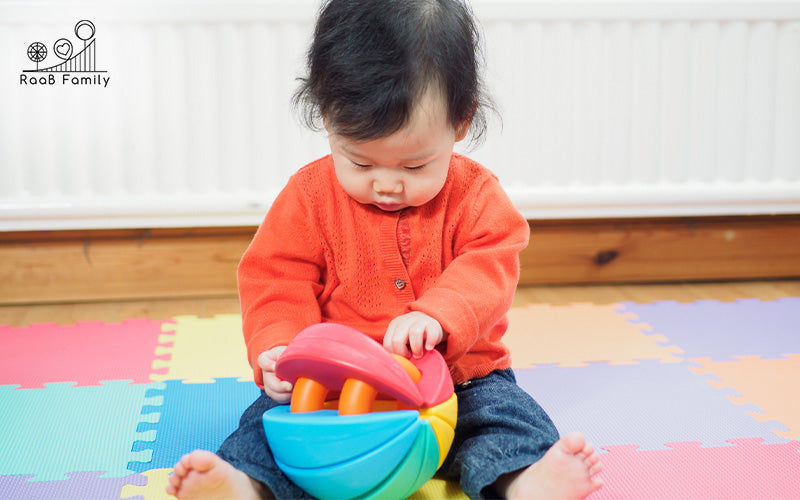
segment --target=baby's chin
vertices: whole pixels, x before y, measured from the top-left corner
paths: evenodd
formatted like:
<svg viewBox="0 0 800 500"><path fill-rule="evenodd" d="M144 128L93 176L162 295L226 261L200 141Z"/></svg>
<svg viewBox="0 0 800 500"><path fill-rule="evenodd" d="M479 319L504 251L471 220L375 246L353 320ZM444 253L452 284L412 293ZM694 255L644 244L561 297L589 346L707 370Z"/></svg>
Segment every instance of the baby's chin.
<svg viewBox="0 0 800 500"><path fill-rule="evenodd" d="M380 203L373 203L373 205L383 211L388 212L396 212L402 210L408 206L404 204L390 203L386 204Z"/></svg>

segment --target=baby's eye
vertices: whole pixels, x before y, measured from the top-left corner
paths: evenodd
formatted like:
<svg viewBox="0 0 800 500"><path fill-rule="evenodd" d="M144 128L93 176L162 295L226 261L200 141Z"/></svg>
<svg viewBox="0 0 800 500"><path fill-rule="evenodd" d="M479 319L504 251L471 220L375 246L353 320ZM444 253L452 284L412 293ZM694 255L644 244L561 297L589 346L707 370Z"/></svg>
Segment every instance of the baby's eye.
<svg viewBox="0 0 800 500"><path fill-rule="evenodd" d="M423 169L426 165L422 164L424 165L413 166L405 167L406 170L415 171Z"/></svg>
<svg viewBox="0 0 800 500"><path fill-rule="evenodd" d="M361 164L354 162L351 163L357 168L360 169L367 169L371 167L372 165L365 164Z"/></svg>

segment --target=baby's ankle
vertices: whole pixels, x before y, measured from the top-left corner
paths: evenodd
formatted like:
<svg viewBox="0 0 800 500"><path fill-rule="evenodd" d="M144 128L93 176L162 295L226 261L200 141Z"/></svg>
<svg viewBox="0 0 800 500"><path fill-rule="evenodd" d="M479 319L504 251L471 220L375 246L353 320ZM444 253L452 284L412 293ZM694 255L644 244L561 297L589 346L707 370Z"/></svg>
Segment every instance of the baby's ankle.
<svg viewBox="0 0 800 500"><path fill-rule="evenodd" d="M488 498L509 498L509 492L515 482L521 474L521 473L527 469L524 468L513 472L501 475L495 482L484 490L484 496Z"/></svg>
<svg viewBox="0 0 800 500"><path fill-rule="evenodd" d="M254 490L261 500L276 500L276 497L266 484L259 481L249 476L248 477Z"/></svg>

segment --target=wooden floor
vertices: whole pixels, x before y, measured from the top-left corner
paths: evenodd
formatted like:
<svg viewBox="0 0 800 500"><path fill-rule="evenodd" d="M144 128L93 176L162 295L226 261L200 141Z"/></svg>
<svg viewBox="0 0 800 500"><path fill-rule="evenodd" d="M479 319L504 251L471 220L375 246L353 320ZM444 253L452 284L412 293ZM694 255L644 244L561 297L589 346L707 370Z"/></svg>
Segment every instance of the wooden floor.
<svg viewBox="0 0 800 500"><path fill-rule="evenodd" d="M750 281L714 283L654 284L566 286L521 286L515 297L515 306L538 303L546 303L555 305L582 302L605 304L623 301L633 301L643 303L661 300L672 300L683 302L698 300L717 300L726 302L746 298L759 298L763 300L773 300L783 297L800 297L800 280L776 280L772 281ZM236 296L170 299L47 304L35 305L0 305L0 325L23 326L31 323L52 322L63 324L96 320L107 322L115 322L132 318L145 318L161 320L181 315L194 315L202 317L239 312L239 304Z"/></svg>

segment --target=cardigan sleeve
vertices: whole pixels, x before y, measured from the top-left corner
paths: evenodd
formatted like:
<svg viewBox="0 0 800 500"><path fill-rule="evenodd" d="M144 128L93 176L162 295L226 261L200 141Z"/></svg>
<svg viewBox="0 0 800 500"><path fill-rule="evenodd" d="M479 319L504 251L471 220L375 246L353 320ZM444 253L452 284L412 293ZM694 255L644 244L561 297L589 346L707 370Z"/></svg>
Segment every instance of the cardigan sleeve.
<svg viewBox="0 0 800 500"><path fill-rule="evenodd" d="M503 319L511 306L519 277L519 252L527 246L530 232L528 223L515 208L496 179L492 177L483 183L473 197L471 209L465 211L454 238L454 258L439 277L434 285L415 301L407 306L407 310L419 310L437 319L448 334L445 356L450 363L464 356L481 338Z"/></svg>
<svg viewBox="0 0 800 500"><path fill-rule="evenodd" d="M253 369L256 383L263 388L263 377L257 361L259 354L276 346L287 345L304 327L320 322L321 315L317 297L322 290L321 275L325 265L324 251L319 241L312 237L313 218L309 206L296 182L290 181L274 202L241 260L238 269L238 282L243 321L243 330L250 364Z"/></svg>

